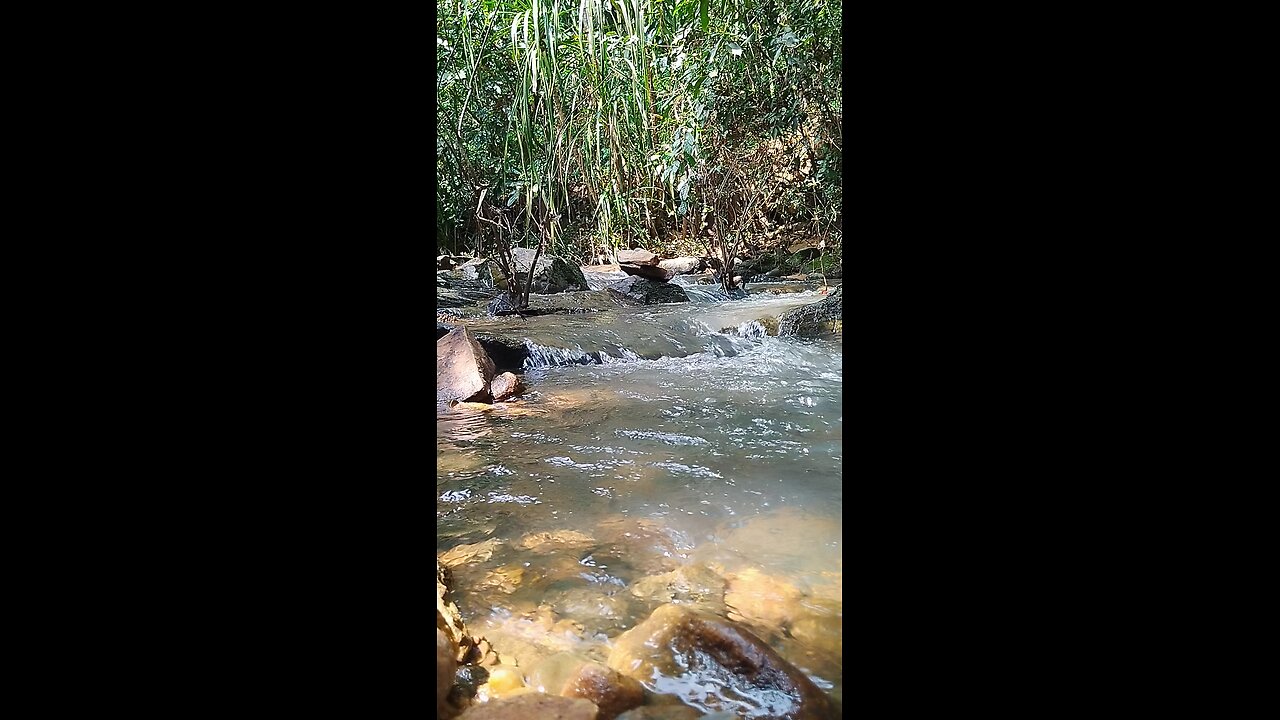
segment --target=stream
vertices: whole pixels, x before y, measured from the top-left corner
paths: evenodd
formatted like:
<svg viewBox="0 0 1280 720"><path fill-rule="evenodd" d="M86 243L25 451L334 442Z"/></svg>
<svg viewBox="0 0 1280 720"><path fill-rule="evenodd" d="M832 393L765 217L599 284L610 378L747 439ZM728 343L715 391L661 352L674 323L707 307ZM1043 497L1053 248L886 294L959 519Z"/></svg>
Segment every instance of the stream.
<svg viewBox="0 0 1280 720"><path fill-rule="evenodd" d="M743 300L727 300L706 286L687 288L691 302L568 315L473 319L469 329L518 334L530 350L522 372L530 391L518 402L484 412L437 409L437 551L455 574L455 599L472 635L487 637L506 662L528 667L551 654L568 651L603 662L614 638L666 603L686 603L742 623L836 699L842 696L842 340L769 337L759 320L822 298L812 283L799 292L773 293L761 285Z"/></svg>

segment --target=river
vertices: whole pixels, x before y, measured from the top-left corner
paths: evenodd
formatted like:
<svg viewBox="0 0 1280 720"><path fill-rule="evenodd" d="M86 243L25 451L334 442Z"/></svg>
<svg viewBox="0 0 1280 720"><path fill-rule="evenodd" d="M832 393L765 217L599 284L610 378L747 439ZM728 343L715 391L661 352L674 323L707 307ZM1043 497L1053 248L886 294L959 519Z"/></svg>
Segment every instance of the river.
<svg viewBox="0 0 1280 720"><path fill-rule="evenodd" d="M525 667L553 652L569 651L603 661L613 639L665 602L688 603L743 623L838 700L842 694L842 339L772 338L757 320L821 298L814 289L780 295L758 290L744 300L725 300L713 292L691 289L691 302L585 314L480 320L477 326L521 333L531 350L523 375L531 390L519 402L483 413L437 408L437 553L451 552L457 602L472 635L488 637L496 650Z"/></svg>

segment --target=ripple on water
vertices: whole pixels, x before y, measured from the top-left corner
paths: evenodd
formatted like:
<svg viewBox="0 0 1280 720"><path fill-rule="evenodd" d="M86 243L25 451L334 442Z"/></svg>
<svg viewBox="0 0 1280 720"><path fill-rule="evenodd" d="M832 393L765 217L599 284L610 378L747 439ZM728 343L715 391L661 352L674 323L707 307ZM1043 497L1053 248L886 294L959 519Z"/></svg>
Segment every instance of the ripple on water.
<svg viewBox="0 0 1280 720"><path fill-rule="evenodd" d="M646 430L616 429L615 436L637 440L655 440L668 445L683 446L704 446L710 444L706 439L694 436Z"/></svg>

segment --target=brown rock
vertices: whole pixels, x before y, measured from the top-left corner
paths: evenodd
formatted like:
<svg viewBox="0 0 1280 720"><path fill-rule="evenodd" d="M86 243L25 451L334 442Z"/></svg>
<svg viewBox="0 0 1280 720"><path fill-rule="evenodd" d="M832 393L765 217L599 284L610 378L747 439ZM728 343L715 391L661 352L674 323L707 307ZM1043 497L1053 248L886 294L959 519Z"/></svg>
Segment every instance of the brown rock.
<svg viewBox="0 0 1280 720"><path fill-rule="evenodd" d="M566 652L553 655L538 663L530 676L530 686L542 691L567 697L583 698L596 704L600 708L599 720L613 720L620 713L644 704L644 688L639 682L599 663L590 661L580 655Z"/></svg>
<svg viewBox="0 0 1280 720"><path fill-rule="evenodd" d="M494 402L500 402L516 396L524 392L526 388L520 379L512 373L508 372L504 372L493 379L490 387Z"/></svg>
<svg viewBox="0 0 1280 720"><path fill-rule="evenodd" d="M459 565L477 563L490 560L495 550L503 546L503 541L496 538L490 538L478 543L458 545L438 556L438 562L447 567L453 567Z"/></svg>
<svg viewBox="0 0 1280 720"><path fill-rule="evenodd" d="M724 594L724 602L732 611L749 620L771 625L781 626L800 614L800 603L804 594L790 582L761 573L757 568L749 568L744 571L730 576L728 586Z"/></svg>
<svg viewBox="0 0 1280 720"><path fill-rule="evenodd" d="M473 706L460 716L460 720L598 720L598 708L591 702L583 699L562 697L533 692L496 700Z"/></svg>
<svg viewBox="0 0 1280 720"><path fill-rule="evenodd" d="M599 720L614 720L621 712L641 706L644 701L644 688L639 682L603 665L593 662L581 666L576 674L561 691L560 695L586 699L596 704L599 709Z"/></svg>
<svg viewBox="0 0 1280 720"><path fill-rule="evenodd" d="M640 266L656 266L660 263L657 255L649 251L642 249L635 250L620 250L618 253L618 261L620 264L627 263Z"/></svg>
<svg viewBox="0 0 1280 720"><path fill-rule="evenodd" d="M448 570L438 560L437 565L437 630L443 633L449 644L450 652L455 656L464 645L470 646L469 638L457 607L453 600L449 585L451 580Z"/></svg>
<svg viewBox="0 0 1280 720"><path fill-rule="evenodd" d="M829 720L833 712L831 700L806 675L746 629L722 618L675 605L660 606L645 622L617 637L607 663L609 667L639 680L654 691L678 696L685 703L708 712L732 709L755 718L773 718L777 720Z"/></svg>
<svg viewBox="0 0 1280 720"><path fill-rule="evenodd" d="M583 549L596 545L596 540L590 536L574 530L558 530L551 532L535 532L524 535L518 543L521 548L536 552L550 552L560 549Z"/></svg>
<svg viewBox="0 0 1280 720"><path fill-rule="evenodd" d="M630 275L635 275L661 281L669 281L675 274L673 271L653 265L620 264L619 268L624 272Z"/></svg>
<svg viewBox="0 0 1280 720"><path fill-rule="evenodd" d="M437 402L446 402L450 400L473 401L486 401L490 399L490 385L495 373L494 363L480 345L470 335L464 327L458 326L437 341Z"/></svg>

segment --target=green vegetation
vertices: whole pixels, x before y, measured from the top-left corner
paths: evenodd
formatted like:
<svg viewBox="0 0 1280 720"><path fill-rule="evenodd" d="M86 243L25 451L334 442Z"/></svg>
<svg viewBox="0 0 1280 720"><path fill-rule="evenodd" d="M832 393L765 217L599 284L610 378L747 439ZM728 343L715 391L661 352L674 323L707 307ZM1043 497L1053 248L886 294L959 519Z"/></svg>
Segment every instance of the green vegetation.
<svg viewBox="0 0 1280 720"><path fill-rule="evenodd" d="M823 268L832 270L841 242L842 148L842 9L839 0L607 0L438 0L437 57L437 252L494 255L507 265L511 246L533 247L583 264L622 248L641 246L664 255L711 255L729 266L735 255L769 253L798 239L824 244Z"/></svg>

